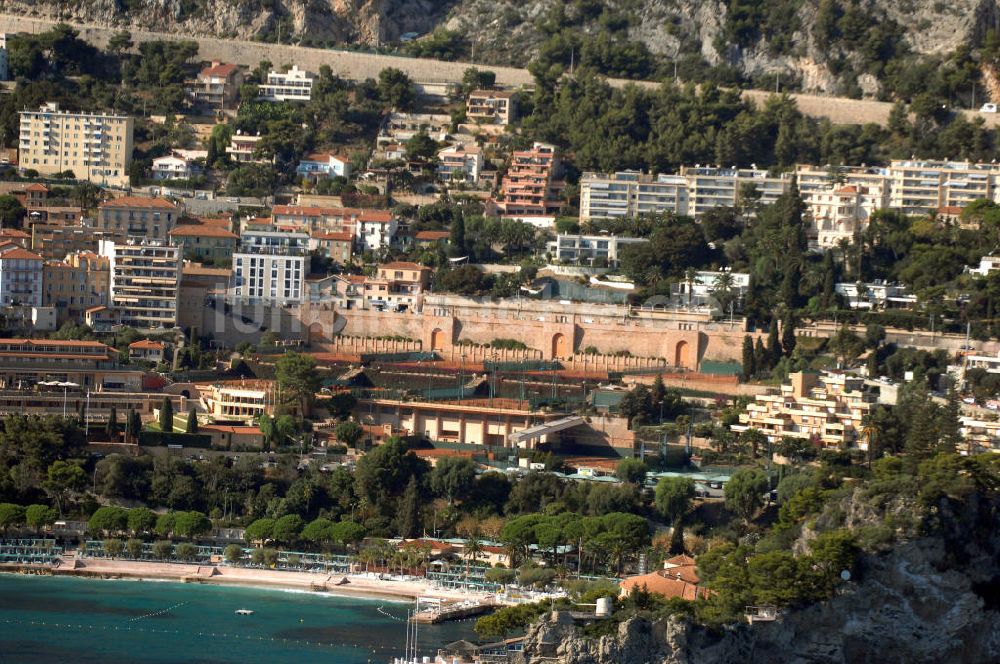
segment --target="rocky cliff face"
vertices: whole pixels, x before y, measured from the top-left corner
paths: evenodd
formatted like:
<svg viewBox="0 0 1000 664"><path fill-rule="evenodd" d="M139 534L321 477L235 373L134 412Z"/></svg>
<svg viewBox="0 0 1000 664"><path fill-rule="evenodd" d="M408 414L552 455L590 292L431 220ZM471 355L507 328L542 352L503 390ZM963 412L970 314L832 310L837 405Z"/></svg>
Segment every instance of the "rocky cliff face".
<svg viewBox="0 0 1000 664"><path fill-rule="evenodd" d="M1000 531L996 505L970 500L959 509L943 504L938 511L943 524L937 534L898 546L886 554L865 557L858 582L849 583L834 599L805 609L785 612L777 622L732 626L718 635L676 619L653 622L636 618L620 624L616 635L592 639L581 638L567 620L545 617L530 628L524 651L526 664L540 664L554 658L564 664L622 664L662 662L668 664L785 663L836 664L858 662L902 663L979 662L995 661L1000 650Z"/></svg>
<svg viewBox="0 0 1000 664"><path fill-rule="evenodd" d="M813 28L818 19L821 0L789 0L783 4L791 14L781 23L790 27L759 36L740 47L727 42L725 29L733 0L612 0L596 3L590 0L359 0L0 0L1 11L155 30L246 39L295 40L311 45L380 44L397 41L406 32L425 34L440 26L458 31L474 45L477 61L526 66L547 36L555 7L572 20L575 30L592 33L602 29L601 9L605 7L619 20L627 22L627 37L644 42L653 53L672 61L699 54L709 65L728 64L749 78L761 79L777 74L799 80L804 90L838 93L848 86L856 93L876 94L880 83L872 74L843 75L844 63L860 60L859 45L840 53L815 39ZM964 44L980 44L987 30L1000 26L999 0L858 0L870 16L898 24L911 51L922 54L945 54ZM840 10L850 2L839 0Z"/></svg>

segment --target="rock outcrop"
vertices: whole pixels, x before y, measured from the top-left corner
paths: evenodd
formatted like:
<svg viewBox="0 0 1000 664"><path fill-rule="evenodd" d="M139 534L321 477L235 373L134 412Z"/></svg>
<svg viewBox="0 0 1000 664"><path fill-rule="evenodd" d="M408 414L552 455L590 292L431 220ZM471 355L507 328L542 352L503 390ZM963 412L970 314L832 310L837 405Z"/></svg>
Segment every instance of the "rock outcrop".
<svg viewBox="0 0 1000 664"><path fill-rule="evenodd" d="M273 0L72 0L0 0L0 11L32 16L206 36L274 41L320 46L364 45L377 46L396 42L406 33L426 34L441 26L456 31L475 48L476 61L525 67L548 37L546 24L556 6L575 21L573 29L586 34L601 30L601 21L588 2L565 2L561 0ZM668 61L698 55L711 65L727 64L749 78L763 82L774 77L797 80L804 91L871 96L880 92L880 82L863 68L861 54L841 44L818 44L813 29L818 20L820 0L787 3L795 9L786 34L763 36L741 48L728 43L724 37L730 0L615 0L599 3L627 21L628 38L644 42L651 52ZM987 32L1000 24L999 0L953 0L947 3L928 0L860 0L868 15L898 26L909 49L918 54L948 54L960 46L981 44Z"/></svg>

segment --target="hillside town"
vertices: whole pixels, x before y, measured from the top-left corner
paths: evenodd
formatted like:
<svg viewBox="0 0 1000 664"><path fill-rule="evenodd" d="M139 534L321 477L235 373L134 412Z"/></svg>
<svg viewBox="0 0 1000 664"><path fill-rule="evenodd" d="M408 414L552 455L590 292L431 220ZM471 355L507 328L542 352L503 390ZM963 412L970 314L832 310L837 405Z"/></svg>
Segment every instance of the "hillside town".
<svg viewBox="0 0 1000 664"><path fill-rule="evenodd" d="M782 609L833 598L857 551L880 548L912 526L851 536L845 527L817 526L820 546L788 553L805 520L823 513L825 491L843 493L863 473L903 474L901 458L979 464L1000 450L1000 165L970 137L944 159L941 146L917 149L921 120L904 115L882 135L884 149L829 151L808 144L805 120L786 96L774 95L761 110L714 90L606 91L585 71L558 84L539 75L536 86L500 87L491 71L469 66L462 81L422 83L393 68L363 82L296 62L223 62L202 58L194 41L135 41L124 31L99 50L66 24L38 34L8 34L0 42L0 460L0 558L18 568L240 583L254 576L285 587L332 591L337 577L378 594L382 574L416 586L397 594L439 597L428 622L485 614L475 626L484 643L440 655L441 661L488 662L525 648L520 635L557 600L568 623L600 635L614 612L685 612L710 624L773 621ZM570 117L570 93L581 108L591 95L672 95L679 105L731 107L708 148L595 147L581 116ZM759 580L750 552L757 540L803 566ZM764 123L775 117L757 149L737 136L739 122ZM742 587L721 571L749 564L752 581ZM640 129L619 117L623 135Z"/></svg>

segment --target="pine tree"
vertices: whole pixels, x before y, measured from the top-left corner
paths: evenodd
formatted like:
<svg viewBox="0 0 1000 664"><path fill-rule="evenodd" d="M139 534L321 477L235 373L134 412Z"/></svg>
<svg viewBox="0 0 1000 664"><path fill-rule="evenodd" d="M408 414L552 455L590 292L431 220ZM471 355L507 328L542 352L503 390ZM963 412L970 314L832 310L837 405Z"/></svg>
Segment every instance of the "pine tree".
<svg viewBox="0 0 1000 664"><path fill-rule="evenodd" d="M960 417L961 413L960 398L952 382L947 393L946 406L939 412L938 427L940 439L938 445L939 451L955 453L962 442Z"/></svg>
<svg viewBox="0 0 1000 664"><path fill-rule="evenodd" d="M420 497L416 477L411 477L403 495L399 518L400 520L400 535L405 538L410 538L418 536L421 530L420 515Z"/></svg>
<svg viewBox="0 0 1000 664"><path fill-rule="evenodd" d="M782 325L781 344L783 352L786 356L790 357L795 349L796 343L794 321L791 315L789 314L785 316Z"/></svg>
<svg viewBox="0 0 1000 664"><path fill-rule="evenodd" d="M116 435L118 428L117 410L115 406L111 406L110 412L106 427L106 432L110 440L113 440Z"/></svg>
<svg viewBox="0 0 1000 664"><path fill-rule="evenodd" d="M450 228L450 236L449 241L456 255L462 255L465 251L466 242L465 235L465 229L464 216L459 210L455 215Z"/></svg>
<svg viewBox="0 0 1000 664"><path fill-rule="evenodd" d="M189 411L186 426L186 433L191 434L196 434L198 431L198 424L196 410L192 407Z"/></svg>
<svg viewBox="0 0 1000 664"><path fill-rule="evenodd" d="M742 367L744 380L748 380L756 374L754 351L754 345L750 335L744 337L742 348Z"/></svg>
<svg viewBox="0 0 1000 664"><path fill-rule="evenodd" d="M779 343L778 326L777 318L772 318L769 329L767 343L768 369L774 368L780 359L782 354L781 348ZM758 367L759 371L762 368Z"/></svg>
<svg viewBox="0 0 1000 664"><path fill-rule="evenodd" d="M159 422L161 431L165 433L169 433L173 432L173 409L172 402L169 397L164 397L159 414Z"/></svg>

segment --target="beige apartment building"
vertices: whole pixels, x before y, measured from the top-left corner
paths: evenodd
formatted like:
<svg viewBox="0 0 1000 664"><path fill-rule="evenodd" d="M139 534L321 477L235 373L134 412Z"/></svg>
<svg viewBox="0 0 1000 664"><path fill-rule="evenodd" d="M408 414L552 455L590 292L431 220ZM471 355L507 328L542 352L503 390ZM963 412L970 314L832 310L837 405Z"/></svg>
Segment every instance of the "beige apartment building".
<svg viewBox="0 0 1000 664"><path fill-rule="evenodd" d="M471 93L468 100L466 115L472 121L479 121L491 124L507 125L516 119L519 97L517 91L483 90L476 90Z"/></svg>
<svg viewBox="0 0 1000 664"><path fill-rule="evenodd" d="M57 323L60 325L68 321L83 323L85 316L85 312L92 307L108 304L110 277L110 263L108 257L89 252L78 252L69 255L62 261L47 261L43 267L43 306L54 307L57 313Z"/></svg>
<svg viewBox="0 0 1000 664"><path fill-rule="evenodd" d="M166 241L169 233L174 227L182 210L164 198L122 197L103 202L99 205L95 229L122 239L131 238Z"/></svg>
<svg viewBox="0 0 1000 664"><path fill-rule="evenodd" d="M888 170L891 188L890 207L902 209L909 214L930 214L941 208L962 208L977 199L987 199L996 202L1000 201L998 186L1000 182L1000 164L992 164L965 162L893 160Z"/></svg>
<svg viewBox="0 0 1000 664"><path fill-rule="evenodd" d="M57 103L47 103L37 111L20 111L19 155L18 160L20 169L34 169L45 176L70 171L78 178L104 185L124 187L129 185L128 171L133 149L134 120L130 116L60 111Z"/></svg>
<svg viewBox="0 0 1000 664"><path fill-rule="evenodd" d="M202 405L208 413L211 420L215 422L231 422L238 421L253 425L261 415L273 415L276 399L274 382L267 380L249 380L218 383L199 387Z"/></svg>
<svg viewBox="0 0 1000 664"><path fill-rule="evenodd" d="M109 289L109 299L122 324L139 329L169 329L177 326L177 306L181 266L181 248L156 241L133 242L126 244L105 240L100 243L100 253L109 259L110 278Z"/></svg>
<svg viewBox="0 0 1000 664"><path fill-rule="evenodd" d="M754 402L748 404L746 412L739 414L739 423L731 426L735 432L744 432L750 429L760 430L773 444L785 438L803 439L828 447L856 447L867 450L867 443L861 435L864 419L874 406L877 399L876 393L865 389L863 378L837 373L797 372L789 375L790 383L784 385L775 393L757 395Z"/></svg>

